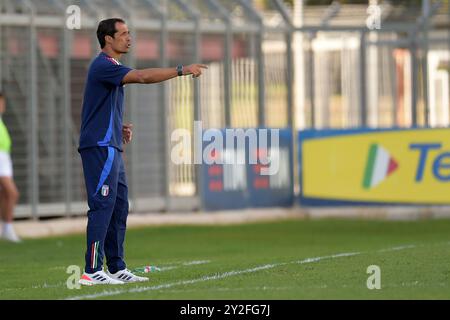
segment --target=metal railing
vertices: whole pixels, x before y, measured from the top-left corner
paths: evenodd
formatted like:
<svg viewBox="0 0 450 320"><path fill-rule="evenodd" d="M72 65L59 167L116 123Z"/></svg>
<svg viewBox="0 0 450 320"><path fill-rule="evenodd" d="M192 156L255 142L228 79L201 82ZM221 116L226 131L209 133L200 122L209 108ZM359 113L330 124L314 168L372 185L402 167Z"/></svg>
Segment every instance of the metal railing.
<svg viewBox="0 0 450 320"><path fill-rule="evenodd" d="M194 120L202 120L204 128L243 127L287 127L292 129L315 128L446 126L450 123L448 107L448 74L442 66L450 60L450 31L448 5L441 1L432 1L418 13L416 20L396 21L389 18L395 6L384 4L380 29L369 30L364 23L366 11L364 6L303 7L297 10L306 18L299 23L282 0L271 0L272 12L259 12L251 0L70 0L1 0L0 5L0 89L6 93L8 108L4 119L12 133L15 176L22 195L17 217L37 217L41 216L83 214L86 209L82 171L77 148L84 81L90 61L99 50L95 30L100 19L118 15L125 18L133 35L134 48L122 61L132 68L163 67L199 62L209 64L209 69L201 79L180 78L154 86L127 86L125 120L135 125L135 141L124 151L130 189L131 209L135 211L193 210L202 206L198 198L200 173L195 165L177 166L171 162L171 134L175 129L184 128L192 132ZM82 30L67 30L65 8L70 5L80 6L82 14ZM362 15L356 17L354 11L346 13L347 8L356 8Z"/></svg>

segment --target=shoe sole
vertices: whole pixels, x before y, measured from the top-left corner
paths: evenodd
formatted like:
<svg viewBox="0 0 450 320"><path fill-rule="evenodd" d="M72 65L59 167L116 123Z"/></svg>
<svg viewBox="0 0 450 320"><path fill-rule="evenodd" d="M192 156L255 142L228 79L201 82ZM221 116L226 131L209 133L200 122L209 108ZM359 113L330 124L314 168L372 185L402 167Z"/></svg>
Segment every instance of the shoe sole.
<svg viewBox="0 0 450 320"><path fill-rule="evenodd" d="M151 279L147 278L145 278L141 280L133 280L135 281L130 280L128 281L120 279L114 279L112 275L108 273L107 274L107 275L115 280L123 282L124 284L129 283L134 283L147 282Z"/></svg>
<svg viewBox="0 0 450 320"><path fill-rule="evenodd" d="M79 284L86 286L103 285L120 285L124 284L124 282L114 283L101 282L97 283L91 281L83 280L85 279L80 279L79 282Z"/></svg>
<svg viewBox="0 0 450 320"><path fill-rule="evenodd" d="M122 281L124 283L134 283L147 282L150 280L148 279L144 280L132 280L126 281L120 280L118 281Z"/></svg>
<svg viewBox="0 0 450 320"><path fill-rule="evenodd" d="M87 286L91 286L95 285L93 282L84 280L80 279L82 280L79 280L79 284L82 285Z"/></svg>

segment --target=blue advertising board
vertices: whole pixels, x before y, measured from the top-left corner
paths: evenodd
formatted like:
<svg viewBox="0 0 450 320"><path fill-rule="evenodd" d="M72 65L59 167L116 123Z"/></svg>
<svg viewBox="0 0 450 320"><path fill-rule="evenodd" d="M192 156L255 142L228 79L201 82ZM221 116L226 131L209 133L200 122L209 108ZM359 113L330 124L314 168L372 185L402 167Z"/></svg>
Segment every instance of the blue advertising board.
<svg viewBox="0 0 450 320"><path fill-rule="evenodd" d="M205 210L241 209L248 207L262 207L291 206L294 201L293 186L292 133L290 129L271 129L260 128L256 129L224 129L217 131L215 139L203 142L202 186L201 187L202 205Z"/></svg>

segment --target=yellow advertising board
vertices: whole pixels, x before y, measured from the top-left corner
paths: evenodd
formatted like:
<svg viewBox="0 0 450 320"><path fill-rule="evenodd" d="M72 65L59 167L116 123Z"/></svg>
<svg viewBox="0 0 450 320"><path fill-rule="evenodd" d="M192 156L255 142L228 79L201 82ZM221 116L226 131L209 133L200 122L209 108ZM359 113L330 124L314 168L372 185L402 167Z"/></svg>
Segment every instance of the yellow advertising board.
<svg viewBox="0 0 450 320"><path fill-rule="evenodd" d="M301 174L302 198L308 199L359 202L423 204L434 204L439 205L450 204L450 129L414 129L408 130L373 131L365 132L357 131L334 135L303 137L300 131L301 151Z"/></svg>

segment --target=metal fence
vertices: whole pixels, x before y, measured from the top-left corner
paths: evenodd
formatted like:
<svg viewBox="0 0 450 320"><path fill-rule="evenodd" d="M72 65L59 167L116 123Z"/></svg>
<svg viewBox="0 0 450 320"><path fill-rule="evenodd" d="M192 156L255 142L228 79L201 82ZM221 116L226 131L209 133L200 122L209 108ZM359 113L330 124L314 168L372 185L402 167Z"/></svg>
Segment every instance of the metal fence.
<svg viewBox="0 0 450 320"><path fill-rule="evenodd" d="M346 6L333 5L324 10L316 9L316 15L323 17L320 24L312 24L306 19L295 29L304 36L297 42L301 49L302 56L300 62L305 65L305 70L298 70L296 86L296 92L300 92L298 121L302 127L330 128L366 127L386 127L449 126L449 117L437 117L437 113L447 115L448 105L448 69L450 57L449 1L430 1L424 0L422 4L394 5L396 1L369 1L373 6L375 2L380 11L379 27L371 29L367 27L369 19L367 6L350 5Z"/></svg>
<svg viewBox="0 0 450 320"><path fill-rule="evenodd" d="M198 169L193 165L175 165L170 160L171 132L179 127L193 131L194 120L202 120L204 128L243 127L261 126L298 129L311 127L324 128L415 126L448 126L450 119L448 106L450 46L448 1L426 1L429 6L412 8L382 2L381 29L367 29L367 6L296 6L294 11L278 0L271 0L271 11L258 11L250 0L0 0L0 88L7 96L7 111L4 118L12 136L15 179L22 195L16 217L33 217L82 214L86 209L84 185L80 159L77 149L84 84L89 62L99 51L95 30L100 19L119 15L126 20L133 35L134 49L122 59L124 64L135 68L164 67L199 62L209 64L209 70L198 80L180 77L164 84L145 86L127 86L125 120L134 124L134 142L126 148L125 154L132 211L192 210L200 207L198 196ZM76 5L81 9L82 27L78 30L69 30L66 26L68 5Z"/></svg>
<svg viewBox="0 0 450 320"><path fill-rule="evenodd" d="M0 14L1 49L1 88L6 93L8 109L4 119L12 134L15 178L21 193L20 205L16 217L82 214L86 208L81 164L77 148L84 83L89 63L98 51L95 29L100 19L113 16L125 18L133 34L134 51L123 59L124 64L137 68L172 66L181 63L203 62L211 66L205 77L196 82L186 78L179 78L164 84L149 86L128 86L127 91L126 121L134 123L135 133L134 143L127 148L125 158L130 186L130 198L133 211L191 210L198 207L196 167L192 165L175 166L170 160L170 134L174 129L185 128L192 131L194 120L202 120L205 128L212 127L239 126L251 127L261 124L264 101L264 74L270 83L274 81L274 93L278 98L288 84L283 76L287 68L279 59L285 52L277 52L278 60L265 74L262 46L263 28L261 16L248 1L199 0L195 1L174 0L168 1L134 0L112 1L66 1L34 0L8 1L2 0ZM69 5L78 5L82 14L82 27L79 31L66 29L67 9ZM274 28L273 33L283 34L286 30Z"/></svg>

